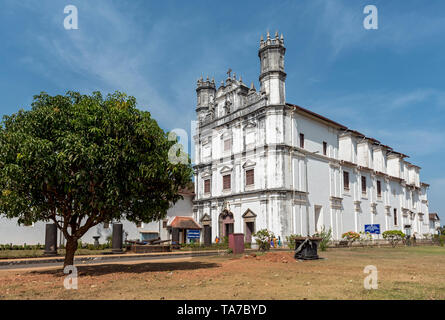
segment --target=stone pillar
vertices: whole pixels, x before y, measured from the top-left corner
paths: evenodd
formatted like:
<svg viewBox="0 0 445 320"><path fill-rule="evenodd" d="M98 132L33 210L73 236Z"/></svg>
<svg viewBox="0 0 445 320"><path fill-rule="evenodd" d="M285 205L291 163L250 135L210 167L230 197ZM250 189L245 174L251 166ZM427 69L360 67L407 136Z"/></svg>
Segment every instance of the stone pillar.
<svg viewBox="0 0 445 320"><path fill-rule="evenodd" d="M112 253L117 253L115 254L122 253L123 253L122 247L123 241L123 225L119 223L120 224L115 224L114 222L113 226L112 235Z"/></svg>
<svg viewBox="0 0 445 320"><path fill-rule="evenodd" d="M179 229L177 228L172 228L172 245L177 246L179 246Z"/></svg>
<svg viewBox="0 0 445 320"><path fill-rule="evenodd" d="M212 234L211 227L208 223L208 225L204 225L204 237L203 235L204 245L206 246L210 246L212 242Z"/></svg>
<svg viewBox="0 0 445 320"><path fill-rule="evenodd" d="M44 255L57 255L57 228L56 224L46 224L45 235L45 248Z"/></svg>

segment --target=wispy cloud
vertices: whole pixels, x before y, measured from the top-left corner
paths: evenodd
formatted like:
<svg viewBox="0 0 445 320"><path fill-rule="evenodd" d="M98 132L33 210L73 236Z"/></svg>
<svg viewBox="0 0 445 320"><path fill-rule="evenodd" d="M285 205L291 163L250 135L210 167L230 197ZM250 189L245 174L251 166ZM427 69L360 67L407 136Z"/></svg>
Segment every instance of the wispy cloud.
<svg viewBox="0 0 445 320"><path fill-rule="evenodd" d="M412 92L388 92L384 91L341 95L327 95L312 100L310 107L315 111L325 115L349 127L379 140L383 143L391 146L399 151L418 159L429 155L442 153L445 142L445 133L442 126L433 125L425 119L421 119L411 116L421 110L425 113L435 108L443 106L445 99L445 92L432 89L419 89Z"/></svg>
<svg viewBox="0 0 445 320"><path fill-rule="evenodd" d="M408 4L402 5L398 2L391 2L376 0L371 3L378 8L378 30L366 30L363 26L363 21L366 15L363 11L364 7L370 3L366 1L358 1L352 2L341 0L313 0L309 5L313 8L313 12L319 12L315 32L319 35L328 36L332 51L332 59L352 49L388 49L400 52L409 48L417 46L433 38L441 35L445 25L445 18L440 14L435 14L433 9L428 15L420 14Z"/></svg>

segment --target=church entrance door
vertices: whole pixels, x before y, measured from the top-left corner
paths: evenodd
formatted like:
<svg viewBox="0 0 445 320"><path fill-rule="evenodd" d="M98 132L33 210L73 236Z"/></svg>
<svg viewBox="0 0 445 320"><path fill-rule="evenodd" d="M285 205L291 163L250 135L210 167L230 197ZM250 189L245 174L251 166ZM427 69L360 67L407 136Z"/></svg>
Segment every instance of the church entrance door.
<svg viewBox="0 0 445 320"><path fill-rule="evenodd" d="M232 233L234 233L234 218L232 213L230 212L223 212L220 216L220 233L221 237L223 237L227 236Z"/></svg>
<svg viewBox="0 0 445 320"><path fill-rule="evenodd" d="M251 243L252 241L252 235L254 232L254 222L246 222L246 227L245 242L247 243Z"/></svg>

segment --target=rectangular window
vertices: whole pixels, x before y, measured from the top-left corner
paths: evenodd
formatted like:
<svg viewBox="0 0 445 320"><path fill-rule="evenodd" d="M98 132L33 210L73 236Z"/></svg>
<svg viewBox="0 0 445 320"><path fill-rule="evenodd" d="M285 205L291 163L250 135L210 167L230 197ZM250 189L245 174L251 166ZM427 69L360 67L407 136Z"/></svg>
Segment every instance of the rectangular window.
<svg viewBox="0 0 445 320"><path fill-rule="evenodd" d="M138 222L137 224L137 228L143 228L143 223L142 222Z"/></svg>
<svg viewBox="0 0 445 320"><path fill-rule="evenodd" d="M300 138L300 148L304 148L304 134L302 133L301 132L299 136Z"/></svg>
<svg viewBox="0 0 445 320"><path fill-rule="evenodd" d="M344 171L343 173L344 189L345 190L349 190L349 172Z"/></svg>
<svg viewBox="0 0 445 320"><path fill-rule="evenodd" d="M163 220L163 228L167 228L167 226L168 220Z"/></svg>
<svg viewBox="0 0 445 320"><path fill-rule="evenodd" d="M394 225L397 225L397 210L398 209L394 208Z"/></svg>
<svg viewBox="0 0 445 320"><path fill-rule="evenodd" d="M224 141L224 151L230 151L232 147L231 139L228 139Z"/></svg>
<svg viewBox="0 0 445 320"><path fill-rule="evenodd" d="M366 195L367 192L366 187L366 178L365 176L361 176L361 184L362 194Z"/></svg>
<svg viewBox="0 0 445 320"><path fill-rule="evenodd" d="M327 147L327 142L323 142L323 155L327 155L327 149L328 145Z"/></svg>
<svg viewBox="0 0 445 320"><path fill-rule="evenodd" d="M109 222L104 222L103 227L104 229L108 229L110 226L109 227Z"/></svg>
<svg viewBox="0 0 445 320"><path fill-rule="evenodd" d="M231 176L230 174L228 175L223 176L223 190L230 190L231 188Z"/></svg>
<svg viewBox="0 0 445 320"><path fill-rule="evenodd" d="M206 179L205 181L204 179L204 193L210 193L211 189L210 188L210 179Z"/></svg>
<svg viewBox="0 0 445 320"><path fill-rule="evenodd" d="M378 197L381 197L381 181L377 181L377 193Z"/></svg>
<svg viewBox="0 0 445 320"><path fill-rule="evenodd" d="M251 170L246 170L246 185L253 185L254 183L254 169L249 169Z"/></svg>

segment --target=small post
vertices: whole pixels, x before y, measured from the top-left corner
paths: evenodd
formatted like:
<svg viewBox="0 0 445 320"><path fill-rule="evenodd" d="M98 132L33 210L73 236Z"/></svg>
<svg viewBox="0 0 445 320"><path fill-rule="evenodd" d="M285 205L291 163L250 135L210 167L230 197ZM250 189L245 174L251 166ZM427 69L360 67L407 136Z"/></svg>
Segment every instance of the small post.
<svg viewBox="0 0 445 320"><path fill-rule="evenodd" d="M123 253L122 247L123 241L122 242L123 236L123 225L119 223L113 223L112 238L112 253L116 254Z"/></svg>
<svg viewBox="0 0 445 320"><path fill-rule="evenodd" d="M45 246L44 255L47 256L57 255L57 228L56 224L46 224L45 235Z"/></svg>

